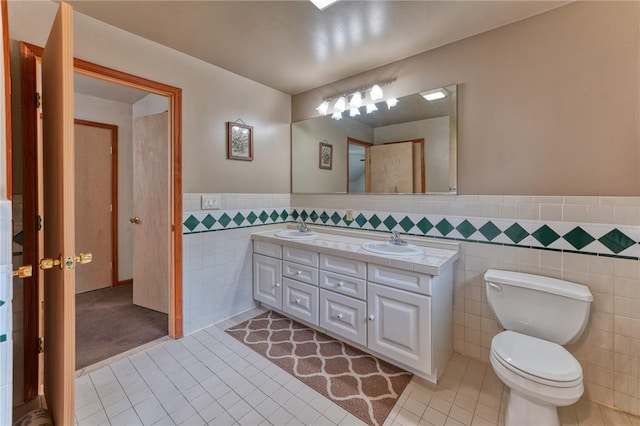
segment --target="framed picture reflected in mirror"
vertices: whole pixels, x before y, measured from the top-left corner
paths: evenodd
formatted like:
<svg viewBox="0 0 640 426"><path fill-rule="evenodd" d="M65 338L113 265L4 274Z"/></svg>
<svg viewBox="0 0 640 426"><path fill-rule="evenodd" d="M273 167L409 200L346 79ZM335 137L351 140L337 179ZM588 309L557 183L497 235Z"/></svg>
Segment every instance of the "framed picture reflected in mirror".
<svg viewBox="0 0 640 426"><path fill-rule="evenodd" d="M330 170L332 169L333 151L333 146L325 141L319 143L319 169L325 169Z"/></svg>

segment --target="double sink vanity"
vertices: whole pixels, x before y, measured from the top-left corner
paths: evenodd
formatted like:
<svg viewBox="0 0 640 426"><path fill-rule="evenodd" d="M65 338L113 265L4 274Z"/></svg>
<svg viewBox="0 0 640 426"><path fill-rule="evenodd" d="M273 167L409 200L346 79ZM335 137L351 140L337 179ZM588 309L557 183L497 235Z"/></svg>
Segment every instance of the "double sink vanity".
<svg viewBox="0 0 640 426"><path fill-rule="evenodd" d="M266 307L408 370L425 379L435 383L452 351L452 307L453 265L458 256L458 244L415 238L408 244L395 234L389 243L389 234L321 228L302 232L297 229L283 229L252 234L253 246L253 298Z"/></svg>

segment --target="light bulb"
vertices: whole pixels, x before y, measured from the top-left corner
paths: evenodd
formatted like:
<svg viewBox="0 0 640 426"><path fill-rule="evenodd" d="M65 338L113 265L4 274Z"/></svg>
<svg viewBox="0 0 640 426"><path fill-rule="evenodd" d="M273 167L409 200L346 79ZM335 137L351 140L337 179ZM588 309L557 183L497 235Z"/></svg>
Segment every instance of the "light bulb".
<svg viewBox="0 0 640 426"><path fill-rule="evenodd" d="M386 103L389 109L390 109L396 106L399 102L396 98L391 98L386 101Z"/></svg>
<svg viewBox="0 0 640 426"><path fill-rule="evenodd" d="M316 109L321 115L326 115L328 110L329 104L327 101L323 101Z"/></svg>
<svg viewBox="0 0 640 426"><path fill-rule="evenodd" d="M370 99L374 101L379 100L383 98L383 92L381 88L378 84L376 84L371 88L370 93Z"/></svg>
<svg viewBox="0 0 640 426"><path fill-rule="evenodd" d="M366 105L366 112L368 113L372 113L378 110L378 109L374 103L373 103Z"/></svg>
<svg viewBox="0 0 640 426"><path fill-rule="evenodd" d="M346 106L346 100L344 96L341 96L336 102L334 106L334 109L337 111L341 112L345 110Z"/></svg>
<svg viewBox="0 0 640 426"><path fill-rule="evenodd" d="M357 108L351 108L350 111L350 117L354 117L360 115L359 109Z"/></svg>
<svg viewBox="0 0 640 426"><path fill-rule="evenodd" d="M353 108L358 108L362 106L362 97L360 93L361 92L357 92L353 94L350 101L350 106Z"/></svg>
<svg viewBox="0 0 640 426"><path fill-rule="evenodd" d="M333 113L332 118L332 119L337 120L341 120L342 118L342 113L338 111L337 111Z"/></svg>

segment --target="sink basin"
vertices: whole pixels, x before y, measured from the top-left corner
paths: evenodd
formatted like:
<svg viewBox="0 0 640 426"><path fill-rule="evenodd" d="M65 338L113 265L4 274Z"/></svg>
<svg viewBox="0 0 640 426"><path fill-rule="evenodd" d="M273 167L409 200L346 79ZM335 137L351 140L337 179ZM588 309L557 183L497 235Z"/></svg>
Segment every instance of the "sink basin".
<svg viewBox="0 0 640 426"><path fill-rule="evenodd" d="M415 256L424 254L423 250L417 246L413 245L397 245L386 242L370 241L362 244L362 248L373 253L392 256Z"/></svg>
<svg viewBox="0 0 640 426"><path fill-rule="evenodd" d="M301 232L295 229L285 229L287 230L282 230L275 233L276 238L277 237L289 239L299 239L303 240L314 239L319 235L315 232Z"/></svg>

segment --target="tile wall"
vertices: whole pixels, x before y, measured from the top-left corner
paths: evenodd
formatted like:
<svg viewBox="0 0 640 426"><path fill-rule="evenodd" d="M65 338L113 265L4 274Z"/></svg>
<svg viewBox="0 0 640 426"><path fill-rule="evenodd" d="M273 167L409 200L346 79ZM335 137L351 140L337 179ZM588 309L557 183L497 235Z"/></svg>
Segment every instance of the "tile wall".
<svg viewBox="0 0 640 426"><path fill-rule="evenodd" d="M184 333L187 334L244 311L256 306L252 294L252 247L250 235L257 230L265 230L290 220L290 194L220 194L221 204L219 210L201 210L201 194L190 193L183 196L184 209L183 220L183 299Z"/></svg>
<svg viewBox="0 0 640 426"><path fill-rule="evenodd" d="M455 267L454 314L454 350L463 355L487 361L492 337L500 331L488 308L484 288L483 275L487 268L499 268L556 277L588 285L594 297L589 325L580 341L569 348L583 365L587 398L635 414L640 414L640 260L640 197L421 196L391 196L255 194L223 194L221 210L200 211L200 194L186 194L184 220L184 295L185 334L254 306L251 291L251 233L277 223L288 222L301 215L309 222L321 225L385 231L392 229L405 233L459 240L461 256ZM353 210L354 221L344 221L346 208Z"/></svg>
<svg viewBox="0 0 640 426"><path fill-rule="evenodd" d="M354 220L362 213L367 220L362 227L366 229L374 212L382 220L391 215L397 223L393 229L405 232L398 223L407 215L415 225L425 217L434 225L444 218L453 228L447 235L460 240L461 257L455 268L454 313L454 351L487 362L492 337L500 331L489 310L484 289L483 274L488 268L499 268L556 277L588 285L594 297L589 325L580 341L569 348L583 365L587 398L635 414L640 414L640 262L638 258L640 223L640 197L542 197L520 196L415 196L291 195L292 216L302 212L319 212L315 222L322 223L321 214L325 212L326 225L336 226L330 218L335 213L342 216L346 208L353 209ZM465 225L457 229L465 220L477 230L490 221L502 232L490 241L478 231L470 232ZM528 235L516 244L513 239L501 240L514 223L519 223ZM531 238L533 233L546 225L560 236L553 243L563 245L553 248L547 237ZM578 227L591 236L575 240L566 234ZM615 229L624 235L623 239L614 231L614 243L605 244L600 240ZM425 234L446 238L435 226ZM361 227L342 221L337 226ZM420 234L414 225L409 232ZM633 239L630 245L626 238Z"/></svg>
<svg viewBox="0 0 640 426"><path fill-rule="evenodd" d="M1 200L0 203L0 424L11 424L12 382L12 315L13 289L11 275L12 268L11 259L11 202L6 200Z"/></svg>

